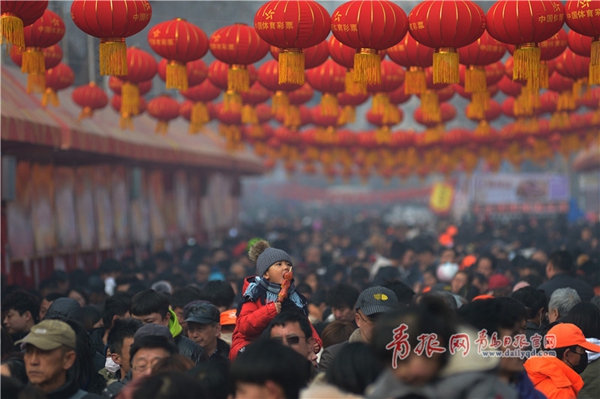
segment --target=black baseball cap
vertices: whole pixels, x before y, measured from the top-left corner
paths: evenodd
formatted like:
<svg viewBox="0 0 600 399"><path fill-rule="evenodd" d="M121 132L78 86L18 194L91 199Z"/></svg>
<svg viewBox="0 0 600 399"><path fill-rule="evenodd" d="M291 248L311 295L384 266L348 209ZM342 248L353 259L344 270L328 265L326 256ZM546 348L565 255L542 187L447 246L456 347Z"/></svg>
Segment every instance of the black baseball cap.
<svg viewBox="0 0 600 399"><path fill-rule="evenodd" d="M189 308L186 314L185 322L193 322L203 324L220 323L220 313L219 309L215 306L209 303L199 303Z"/></svg>
<svg viewBox="0 0 600 399"><path fill-rule="evenodd" d="M355 306L356 311L360 309L365 316L370 316L375 314L388 312L397 308L398 304L397 298L394 292L384 287L376 286L365 290L360 294Z"/></svg>

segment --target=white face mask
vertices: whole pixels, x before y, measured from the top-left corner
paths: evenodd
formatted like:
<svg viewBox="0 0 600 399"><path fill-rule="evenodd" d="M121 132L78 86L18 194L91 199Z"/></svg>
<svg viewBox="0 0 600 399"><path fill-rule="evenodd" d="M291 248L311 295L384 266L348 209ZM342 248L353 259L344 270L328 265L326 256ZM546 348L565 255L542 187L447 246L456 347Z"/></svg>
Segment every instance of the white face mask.
<svg viewBox="0 0 600 399"><path fill-rule="evenodd" d="M223 333L223 331L220 335L220 338L228 344L231 345L232 341L232 333Z"/></svg>
<svg viewBox="0 0 600 399"><path fill-rule="evenodd" d="M105 363L105 367L109 372L114 374L115 373L119 370L120 370L120 365L116 364L113 360L112 357L107 357Z"/></svg>

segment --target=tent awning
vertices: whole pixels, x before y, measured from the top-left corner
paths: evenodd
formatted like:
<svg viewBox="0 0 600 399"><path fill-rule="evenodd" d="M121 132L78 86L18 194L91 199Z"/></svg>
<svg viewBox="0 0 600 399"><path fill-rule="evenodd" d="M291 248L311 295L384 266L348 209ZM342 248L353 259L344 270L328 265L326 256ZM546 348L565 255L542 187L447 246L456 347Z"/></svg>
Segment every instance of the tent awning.
<svg viewBox="0 0 600 399"><path fill-rule="evenodd" d="M72 88L58 92L60 107L42 107L40 95L26 93L26 76L14 67L1 65L1 140L51 147L57 150L66 151L70 150L115 156L126 159L158 163L180 164L198 167L213 168L245 175L260 174L265 172L261 160L248 151L230 152L226 150L224 139L209 129L199 135L189 135L186 121L180 119L170 122L167 136L154 134L156 121L145 114L133 119L135 130L122 130L119 126L119 115L109 106L94 113L93 117L79 121L78 117L81 110L71 99Z"/></svg>

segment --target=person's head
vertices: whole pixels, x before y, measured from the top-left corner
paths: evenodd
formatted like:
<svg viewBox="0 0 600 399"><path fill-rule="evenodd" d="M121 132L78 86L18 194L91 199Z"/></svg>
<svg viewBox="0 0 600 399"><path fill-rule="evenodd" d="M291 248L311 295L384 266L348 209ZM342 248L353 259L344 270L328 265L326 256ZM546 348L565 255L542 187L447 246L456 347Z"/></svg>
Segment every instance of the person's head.
<svg viewBox="0 0 600 399"><path fill-rule="evenodd" d="M339 388L343 391L359 395L363 395L366 387L375 381L383 369L381 364L369 346L363 343L350 343L343 347L334 358L330 366L326 372L326 377L327 382Z"/></svg>
<svg viewBox="0 0 600 399"><path fill-rule="evenodd" d="M125 319L115 319L112 327L107 337L107 346L110 351L110 355L113 361L120 366L121 374L124 377L130 369L130 348L134 341L134 336L136 332L142 325L141 321L131 318L127 318Z"/></svg>
<svg viewBox="0 0 600 399"><path fill-rule="evenodd" d="M551 296L548 305L548 321L552 323L561 318L566 316L571 309L577 304L581 302L581 300L576 290L572 288L564 288L556 289Z"/></svg>
<svg viewBox="0 0 600 399"><path fill-rule="evenodd" d="M564 319L565 323L571 323L579 327L586 338L591 338L600 339L600 310L596 305L589 303L581 302L572 307Z"/></svg>
<svg viewBox="0 0 600 399"><path fill-rule="evenodd" d="M39 316L39 320L43 320L49 308L56 299L64 297L64 295L56 292L54 292L45 296L42 300L40 305Z"/></svg>
<svg viewBox="0 0 600 399"><path fill-rule="evenodd" d="M355 313L354 305L355 305L360 293L356 288L350 285L342 283L334 286L328 290L327 294L326 303L330 307L335 319L335 320L346 321L354 321Z"/></svg>
<svg viewBox="0 0 600 399"><path fill-rule="evenodd" d="M69 290L67 297L76 300L82 308L88 304L89 302L87 290L82 287L74 287Z"/></svg>
<svg viewBox="0 0 600 399"><path fill-rule="evenodd" d="M100 310L96 306L88 305L82 308L84 329L85 328L87 332L103 326Z"/></svg>
<svg viewBox="0 0 600 399"><path fill-rule="evenodd" d="M355 331L356 327L353 322L341 321L336 320L328 324L327 325L320 334L323 344L323 348L325 349L333 345L341 343L348 340L353 332Z"/></svg>
<svg viewBox="0 0 600 399"><path fill-rule="evenodd" d="M397 261L399 265L400 265L406 268L410 266L414 263L415 259L415 253L412 247L407 243L398 241L394 241L391 246L390 251L390 259Z"/></svg>
<svg viewBox="0 0 600 399"><path fill-rule="evenodd" d="M237 318L237 309L229 309L220 313L221 336L219 337L222 339L230 345L231 345L233 332L235 329Z"/></svg>
<svg viewBox="0 0 600 399"><path fill-rule="evenodd" d="M491 294L496 297L501 297L509 295L512 291L512 285L509 279L505 275L501 274L493 274L489 279L488 288Z"/></svg>
<svg viewBox="0 0 600 399"><path fill-rule="evenodd" d="M184 373L193 368L195 363L189 358L179 354L177 355L172 355L162 359L152 366L151 374L154 375L161 373L170 372L174 371Z"/></svg>
<svg viewBox="0 0 600 399"><path fill-rule="evenodd" d="M130 317L129 309L130 309L131 296L129 294L122 292L118 292L111 297L107 298L102 315L103 324L106 330L110 330L116 319L125 318Z"/></svg>
<svg viewBox="0 0 600 399"><path fill-rule="evenodd" d="M373 336L373 329L378 318L384 313L392 311L398 307L398 301L395 294L390 290L384 287L376 286L364 290L359 296L355 305L356 314L355 321L360 331L361 336L365 342L370 343Z"/></svg>
<svg viewBox="0 0 600 399"><path fill-rule="evenodd" d="M543 290L537 289L531 286L527 286L511 293L509 296L517 300L525 306L528 312L528 316L527 319L541 324L543 319L543 315L547 308L548 302Z"/></svg>
<svg viewBox="0 0 600 399"><path fill-rule="evenodd" d="M121 275L122 271L123 271L123 267L120 262L115 259L106 259L100 263L98 271L99 271L101 279L105 280L110 277L115 278Z"/></svg>
<svg viewBox="0 0 600 399"><path fill-rule="evenodd" d="M576 325L569 323L559 323L550 329L545 337L554 337L554 348L545 348L552 349L556 352L556 357L580 375L585 370L588 364L588 351L595 353L600 352L600 346L586 341L585 337L581 330Z"/></svg>
<svg viewBox="0 0 600 399"><path fill-rule="evenodd" d="M454 276L451 282L451 289L452 293L457 294L463 294L465 290L465 287L469 287L472 282L472 275L466 270L459 270Z"/></svg>
<svg viewBox="0 0 600 399"><path fill-rule="evenodd" d="M154 335L146 335L135 339L130 348L130 365L132 373L132 381L147 375L150 375L153 367L159 360L179 353L178 347L174 344L173 340L164 336Z"/></svg>
<svg viewBox="0 0 600 399"><path fill-rule="evenodd" d="M426 287L431 287L438 283L437 272L437 268L434 266L432 266L423 271L422 275L423 279L423 285Z"/></svg>
<svg viewBox="0 0 600 399"><path fill-rule="evenodd" d="M477 260L475 264L475 271L483 275L488 279L495 273L497 264L496 257L490 253L487 253L480 256Z"/></svg>
<svg viewBox="0 0 600 399"><path fill-rule="evenodd" d="M440 264L449 263L457 263L458 257L456 250L452 247L450 248L444 248L441 252L439 262Z"/></svg>
<svg viewBox="0 0 600 399"><path fill-rule="evenodd" d="M196 283L201 284L203 284L207 282L210 276L211 272L211 268L208 264L204 263L201 263L196 266L196 271L195 275Z"/></svg>
<svg viewBox="0 0 600 399"><path fill-rule="evenodd" d="M189 286L182 288L178 289L173 292L170 303L172 308L176 315L179 323L183 327L184 333L188 334L187 333L187 325L185 321L184 310L185 306L189 303L200 299L200 290L193 286Z"/></svg>
<svg viewBox="0 0 600 399"><path fill-rule="evenodd" d="M18 334L27 333L36 322L40 311L40 300L33 295L23 290L19 290L11 293L2 301L2 313L5 315L3 323L7 330L11 334Z"/></svg>
<svg viewBox="0 0 600 399"><path fill-rule="evenodd" d="M139 280L136 276L132 275L128 275L130 276L122 276L115 279L116 286L115 288L115 292L119 293L120 292L128 292L129 289L133 283L135 283L139 282Z"/></svg>
<svg viewBox="0 0 600 399"><path fill-rule="evenodd" d="M479 294L486 294L488 291L488 278L483 275L484 274L478 273L477 272L473 274L472 285L478 290Z"/></svg>
<svg viewBox="0 0 600 399"><path fill-rule="evenodd" d="M524 305L515 299L508 297L477 300L462 306L458 311L458 317L460 321L473 327L479 331L485 329L490 338L494 332L502 342L503 337L509 336L513 337L517 334L524 334L528 314ZM524 361L518 357L501 357L499 368L499 373L502 378L509 380L518 373L524 371L523 365ZM516 348L501 346L500 350L511 349Z"/></svg>
<svg viewBox="0 0 600 399"><path fill-rule="evenodd" d="M307 317L301 311L295 310L285 310L278 314L271 322L265 331L266 337L282 342L286 346L290 347L308 359L309 354L313 351L314 345L314 340L311 327Z"/></svg>
<svg viewBox="0 0 600 399"><path fill-rule="evenodd" d="M546 252L538 249L531 255L530 259L537 262L542 265L546 265L548 262L548 256Z"/></svg>
<svg viewBox="0 0 600 399"><path fill-rule="evenodd" d="M555 275L560 274L572 274L574 267L574 263L573 258L569 252L564 250L560 250L552 253L549 258L548 262L546 266L546 277L550 279Z"/></svg>
<svg viewBox="0 0 600 399"><path fill-rule="evenodd" d="M394 292L397 298L400 305L408 306L412 301L415 295L415 293L408 285L403 282L399 280L389 280L380 285L389 289Z"/></svg>
<svg viewBox="0 0 600 399"><path fill-rule="evenodd" d="M435 260L435 254L433 248L427 245L424 245L418 248L417 255L417 260L420 267L425 268L429 267L434 264Z"/></svg>
<svg viewBox="0 0 600 399"><path fill-rule="evenodd" d="M57 320L45 320L33 326L27 336L15 344L25 344L24 360L28 378L30 382L40 388L43 392L47 393L63 385L66 381L67 371L74 365L76 358L76 337L75 332L67 323Z"/></svg>
<svg viewBox="0 0 600 399"><path fill-rule="evenodd" d="M270 281L275 284L281 284L283 281L283 275L291 269L292 265L292 260L288 253L282 250L270 247L268 243L263 240L259 240L250 248L248 256L256 265L256 275Z"/></svg>
<svg viewBox="0 0 600 399"><path fill-rule="evenodd" d="M217 344L217 339L221 333L220 318L220 313L218 308L212 304L204 303L199 303L186 309L185 316L185 321L188 327L188 337L202 347L210 355L216 350Z"/></svg>
<svg viewBox="0 0 600 399"><path fill-rule="evenodd" d="M231 284L225 281L217 280L209 281L201 287L199 298L197 299L205 300L216 306L220 311L224 311L233 307L233 303L235 296L235 294Z"/></svg>
<svg viewBox="0 0 600 399"><path fill-rule="evenodd" d="M201 399L206 398L201 383L195 378L185 373L177 371L168 371L150 375L145 378L139 378L126 385L119 394L119 398L126 399L156 399L179 398L188 398L193 392L193 397Z"/></svg>
<svg viewBox="0 0 600 399"><path fill-rule="evenodd" d="M65 297L56 299L49 308L45 316L46 319L52 318L56 315L77 321L83 325L84 321L84 317L83 310L77 301L71 298Z"/></svg>
<svg viewBox="0 0 600 399"><path fill-rule="evenodd" d="M230 381L229 364L228 362L218 357L214 357L205 362L201 363L197 365L188 373L192 375L201 383L205 397L212 399L226 399L233 396L235 394L235 390Z"/></svg>
<svg viewBox="0 0 600 399"><path fill-rule="evenodd" d="M145 324L158 324L168 326L171 315L169 311L169 301L166 296L151 289L148 289L137 294L132 298L130 308L130 313L132 317L140 320Z"/></svg>
<svg viewBox="0 0 600 399"><path fill-rule="evenodd" d="M448 358L448 343L451 336L455 331L455 324L452 313L440 298L430 297L423 297L420 303L399 309L383 314L377 322L371 343L371 347L384 368L391 368L394 376L405 384L417 386L423 385L432 380L447 362ZM432 353L430 357L426 353L419 354L411 349L417 347L420 334L437 334L438 346L447 350L442 353ZM403 360L398 360L402 352L401 341L397 341L402 335L406 336L410 349ZM393 342L395 347L388 350Z"/></svg>
<svg viewBox="0 0 600 399"><path fill-rule="evenodd" d="M235 399L263 398L268 399L298 399L300 390L308 384L312 365L307 359L292 349L274 340L262 339L247 346L245 351L237 356L231 367L231 374L235 389Z"/></svg>

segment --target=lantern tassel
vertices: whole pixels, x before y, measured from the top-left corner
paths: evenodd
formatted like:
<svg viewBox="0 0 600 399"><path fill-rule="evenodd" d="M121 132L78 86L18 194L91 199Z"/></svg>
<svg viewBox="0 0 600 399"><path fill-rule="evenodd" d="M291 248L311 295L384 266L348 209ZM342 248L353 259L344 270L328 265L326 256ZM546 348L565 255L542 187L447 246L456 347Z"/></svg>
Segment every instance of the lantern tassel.
<svg viewBox="0 0 600 399"><path fill-rule="evenodd" d="M600 85L600 36L593 39L591 46L590 63L589 72L589 85Z"/></svg>
<svg viewBox="0 0 600 399"><path fill-rule="evenodd" d="M372 112L377 115L384 115L388 106L390 104L388 95L384 93L377 93L373 96L372 105Z"/></svg>
<svg viewBox="0 0 600 399"><path fill-rule="evenodd" d="M542 61L540 64L539 77L539 87L542 89L548 89L549 74L548 65L546 61Z"/></svg>
<svg viewBox="0 0 600 399"><path fill-rule="evenodd" d="M189 133L194 134L199 133L203 128L205 123L209 123L210 118L206 104L202 102L195 102L192 107L190 118L190 122Z"/></svg>
<svg viewBox="0 0 600 399"><path fill-rule="evenodd" d="M137 115L139 112L140 96L139 92L139 88L137 84L129 82L124 82L121 89L122 93L121 113L127 113L133 115Z"/></svg>
<svg viewBox="0 0 600 399"><path fill-rule="evenodd" d="M295 130L300 126L301 122L301 114L298 106L293 105L289 105L284 113L284 126Z"/></svg>
<svg viewBox="0 0 600 399"><path fill-rule="evenodd" d="M80 121L86 118L91 118L93 115L93 110L91 107L87 107L87 106L83 108L78 118L79 122Z"/></svg>
<svg viewBox="0 0 600 399"><path fill-rule="evenodd" d="M128 74L128 70L126 46L125 39L123 38L112 38L110 39L102 38L99 47L100 73L102 75L124 76Z"/></svg>
<svg viewBox="0 0 600 399"><path fill-rule="evenodd" d="M224 95L224 110L234 112L241 112L243 103L242 104L242 99L241 95L237 92L228 90Z"/></svg>
<svg viewBox="0 0 600 399"><path fill-rule="evenodd" d="M426 78L425 71L420 67L410 67L406 73L406 77L404 85L405 89L405 94L420 94L424 93L427 89Z"/></svg>
<svg viewBox="0 0 600 399"><path fill-rule="evenodd" d="M18 17L14 15L7 14L3 14L0 18L1 31L2 31L0 38L0 44L4 44L4 39L8 43L10 43L20 48L24 48L25 46L23 26L23 21Z"/></svg>
<svg viewBox="0 0 600 399"><path fill-rule="evenodd" d="M27 93L40 93L40 94L44 92L46 88L46 78L45 73L36 74L28 74L27 83Z"/></svg>
<svg viewBox="0 0 600 399"><path fill-rule="evenodd" d="M337 96L333 95L330 93L324 93L321 99L321 115L326 116L338 116L338 101Z"/></svg>
<svg viewBox="0 0 600 399"><path fill-rule="evenodd" d="M258 124L258 117L256 111L256 110L253 106L249 104L245 104L242 109L241 116L241 120L243 124Z"/></svg>
<svg viewBox="0 0 600 399"><path fill-rule="evenodd" d="M175 61L171 61L167 64L166 71L166 89L188 90L188 82L187 69L185 64Z"/></svg>
<svg viewBox="0 0 600 399"><path fill-rule="evenodd" d="M465 75L465 91L469 93L479 93L487 91L487 82L485 70L483 67L472 66L466 70Z"/></svg>
<svg viewBox="0 0 600 399"><path fill-rule="evenodd" d="M228 90L239 92L247 92L250 87L250 80L248 71L245 65L240 65L234 64L229 67L227 80L228 82Z"/></svg>
<svg viewBox="0 0 600 399"><path fill-rule="evenodd" d="M164 120L159 120L156 126L155 131L156 134L166 135L168 131L168 121Z"/></svg>
<svg viewBox="0 0 600 399"><path fill-rule="evenodd" d="M303 85L304 81L305 57L302 49L289 48L281 50L278 57L279 65L279 84L289 83Z"/></svg>
<svg viewBox="0 0 600 399"><path fill-rule="evenodd" d="M355 123L356 121L356 112L354 107L350 105L345 105L343 111L345 115L345 119L346 123Z"/></svg>
<svg viewBox="0 0 600 399"><path fill-rule="evenodd" d="M289 98L286 92L281 91L277 91L272 98L272 113L276 116L284 116L289 105Z"/></svg>
<svg viewBox="0 0 600 399"><path fill-rule="evenodd" d="M45 109L49 103L53 106L55 107L59 107L60 105L59 98L58 100L57 92L51 88L46 88L42 96L41 104Z"/></svg>
<svg viewBox="0 0 600 399"><path fill-rule="evenodd" d="M433 56L433 83L436 84L440 83L447 84L459 83L459 56L455 48L441 48L436 50Z"/></svg>
<svg viewBox="0 0 600 399"><path fill-rule="evenodd" d="M354 82L371 84L372 85L381 83L381 58L377 50L366 48L359 48L354 57Z"/></svg>
<svg viewBox="0 0 600 399"><path fill-rule="evenodd" d="M121 112L121 117L119 122L119 125L122 130L128 129L130 130L134 130L134 127L132 118L131 114Z"/></svg>
<svg viewBox="0 0 600 399"><path fill-rule="evenodd" d="M39 74L45 73L45 66L44 55L40 48L27 48L22 54L22 64L21 71L28 74L32 73Z"/></svg>
<svg viewBox="0 0 600 399"><path fill-rule="evenodd" d="M429 122L441 122L441 114L439 102L438 97L436 92L432 90L427 90L426 92L421 94L421 107L424 121Z"/></svg>
<svg viewBox="0 0 600 399"><path fill-rule="evenodd" d="M533 80L533 82L538 82L538 85L534 85L534 87L539 88L539 78L541 54L541 50L536 43L526 43L528 44L518 45L514 52L514 57L513 80Z"/></svg>
<svg viewBox="0 0 600 399"><path fill-rule="evenodd" d="M363 95L367 93L367 86L365 83L355 82L354 71L353 69L347 69L345 77L345 90L347 94L354 95Z"/></svg>

